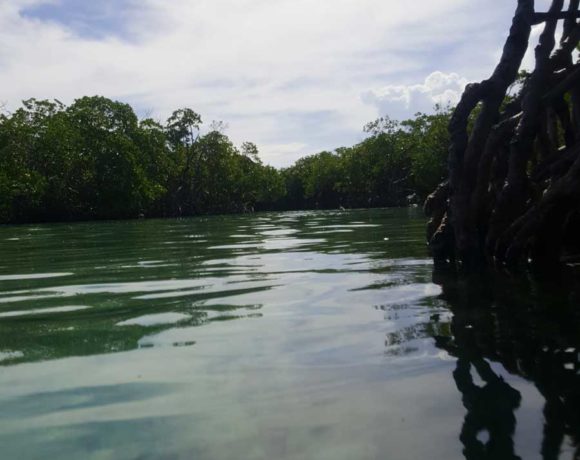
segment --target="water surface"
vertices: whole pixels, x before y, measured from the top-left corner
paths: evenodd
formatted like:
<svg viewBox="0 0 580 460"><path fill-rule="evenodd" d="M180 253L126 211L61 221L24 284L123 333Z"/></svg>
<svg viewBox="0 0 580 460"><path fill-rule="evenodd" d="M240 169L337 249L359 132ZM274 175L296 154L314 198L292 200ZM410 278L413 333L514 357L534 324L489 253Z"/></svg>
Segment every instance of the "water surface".
<svg viewBox="0 0 580 460"><path fill-rule="evenodd" d="M578 436L578 318L556 297L531 301L497 285L464 288L436 279L424 245L424 221L416 210L379 210L344 212L308 212L168 220L3 227L0 233L0 440L3 459L322 459L525 458L572 458ZM545 312L557 303L558 314Z"/></svg>

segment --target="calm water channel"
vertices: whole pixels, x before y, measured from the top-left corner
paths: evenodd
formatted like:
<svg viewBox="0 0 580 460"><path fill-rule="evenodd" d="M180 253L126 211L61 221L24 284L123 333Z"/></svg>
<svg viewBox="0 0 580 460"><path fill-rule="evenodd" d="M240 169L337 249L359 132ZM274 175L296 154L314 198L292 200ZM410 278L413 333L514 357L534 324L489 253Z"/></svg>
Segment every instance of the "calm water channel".
<svg viewBox="0 0 580 460"><path fill-rule="evenodd" d="M306 460L411 459L538 459L573 458L580 438L579 322L567 291L550 295L530 294L530 286L504 286L495 282L461 286L435 274L424 245L424 221L417 210L379 210L346 212L308 212L170 220L3 227L0 232L0 459L190 459L203 460L302 459Z"/></svg>

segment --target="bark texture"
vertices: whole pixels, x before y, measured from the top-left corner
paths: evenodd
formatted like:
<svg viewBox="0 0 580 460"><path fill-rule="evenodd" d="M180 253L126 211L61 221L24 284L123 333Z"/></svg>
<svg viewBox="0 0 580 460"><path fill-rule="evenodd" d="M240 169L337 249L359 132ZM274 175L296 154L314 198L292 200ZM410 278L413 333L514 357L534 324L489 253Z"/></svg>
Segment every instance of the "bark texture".
<svg viewBox="0 0 580 460"><path fill-rule="evenodd" d="M482 82L468 85L450 121L449 180L438 188L427 200L425 209L430 218L427 238L436 263L452 264L468 272L486 265L523 267L530 264L547 267L575 259L576 244L569 243L580 239L577 222L580 209L580 64L574 64L574 53L580 40L580 27L576 19L580 16L580 1L570 0L565 9L564 0L553 0L549 12L535 12L534 0L518 0L513 22L499 63L490 77ZM543 30L535 50L535 68L525 79L517 97L508 100L508 92L516 81L524 56L528 49L532 26L543 22ZM558 44L556 38L559 21L563 22L563 35Z"/></svg>

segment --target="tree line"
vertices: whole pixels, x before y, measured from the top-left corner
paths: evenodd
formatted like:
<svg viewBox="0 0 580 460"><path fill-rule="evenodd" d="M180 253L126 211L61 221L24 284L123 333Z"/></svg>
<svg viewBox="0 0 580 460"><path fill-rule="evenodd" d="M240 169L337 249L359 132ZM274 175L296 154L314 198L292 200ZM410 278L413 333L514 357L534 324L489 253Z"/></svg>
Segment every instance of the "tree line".
<svg viewBox="0 0 580 460"><path fill-rule="evenodd" d="M68 106L56 101L30 99L14 112L0 114L0 223L186 216L268 210L324 209L342 207L404 206L411 200L421 201L445 177L450 109L439 108L434 115L417 114L414 118L400 122L383 117L365 126L366 137L360 144L304 157L288 168L278 169L261 163L257 146L249 141L237 147L224 133L220 123L214 123L203 131L201 115L188 108L176 110L164 123L148 118L140 120L129 105L98 96L79 98Z"/></svg>

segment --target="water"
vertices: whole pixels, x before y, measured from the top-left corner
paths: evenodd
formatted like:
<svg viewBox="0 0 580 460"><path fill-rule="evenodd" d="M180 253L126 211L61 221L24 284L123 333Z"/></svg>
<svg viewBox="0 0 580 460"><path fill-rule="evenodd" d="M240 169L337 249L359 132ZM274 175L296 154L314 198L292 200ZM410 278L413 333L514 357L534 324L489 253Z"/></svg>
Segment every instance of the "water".
<svg viewBox="0 0 580 460"><path fill-rule="evenodd" d="M332 459L515 458L572 458L580 431L578 345L580 338L577 313L568 307L569 296L530 297L524 288L480 281L465 287L435 274L424 247L424 221L415 209L343 212L309 212L177 220L4 227L0 231L0 459Z"/></svg>

